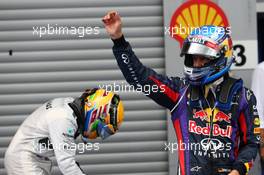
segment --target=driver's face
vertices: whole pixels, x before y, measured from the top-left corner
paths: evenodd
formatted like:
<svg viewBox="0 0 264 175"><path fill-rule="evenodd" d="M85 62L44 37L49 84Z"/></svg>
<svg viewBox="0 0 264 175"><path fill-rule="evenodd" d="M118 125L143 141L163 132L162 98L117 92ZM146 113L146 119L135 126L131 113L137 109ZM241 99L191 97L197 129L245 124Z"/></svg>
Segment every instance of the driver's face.
<svg viewBox="0 0 264 175"><path fill-rule="evenodd" d="M208 58L202 56L196 55L194 55L193 58L193 67L197 68L202 67L211 60L208 59Z"/></svg>

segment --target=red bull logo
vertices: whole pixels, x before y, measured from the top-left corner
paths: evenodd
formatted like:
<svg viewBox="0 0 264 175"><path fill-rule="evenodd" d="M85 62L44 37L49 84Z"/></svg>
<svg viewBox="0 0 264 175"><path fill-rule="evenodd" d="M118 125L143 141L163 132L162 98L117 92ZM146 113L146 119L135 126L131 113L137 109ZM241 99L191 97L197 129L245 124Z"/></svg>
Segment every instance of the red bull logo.
<svg viewBox="0 0 264 175"><path fill-rule="evenodd" d="M193 118L198 119L198 118L203 121L205 120L205 121L209 120L209 119L206 112L202 110L201 111L195 112L195 113L193 117Z"/></svg>
<svg viewBox="0 0 264 175"><path fill-rule="evenodd" d="M224 121L228 123L231 123L231 117L223 112L218 110L219 109L215 109L213 112L210 108L206 108L205 110L201 110L197 112L194 113L193 118L196 119L200 119L201 121L205 121L210 122L210 117L213 113L214 118L213 116L213 122L215 122L220 121L220 122Z"/></svg>
<svg viewBox="0 0 264 175"><path fill-rule="evenodd" d="M210 117L212 113L212 112L211 108L206 108L205 110L201 110L194 113L193 118L202 120L203 121L211 122L210 121Z"/></svg>
<svg viewBox="0 0 264 175"><path fill-rule="evenodd" d="M222 111L218 111L215 116L214 119L217 121L224 121L228 123L231 123L231 120L230 119L232 118L223 112Z"/></svg>
<svg viewBox="0 0 264 175"><path fill-rule="evenodd" d="M205 127L198 126L196 122L191 120L189 122L189 132L190 132L200 135L204 135L209 136L210 134L211 129L209 124L207 123ZM218 136L231 138L232 131L232 127L228 125L226 129L221 128L218 124L213 124L212 133L213 136Z"/></svg>

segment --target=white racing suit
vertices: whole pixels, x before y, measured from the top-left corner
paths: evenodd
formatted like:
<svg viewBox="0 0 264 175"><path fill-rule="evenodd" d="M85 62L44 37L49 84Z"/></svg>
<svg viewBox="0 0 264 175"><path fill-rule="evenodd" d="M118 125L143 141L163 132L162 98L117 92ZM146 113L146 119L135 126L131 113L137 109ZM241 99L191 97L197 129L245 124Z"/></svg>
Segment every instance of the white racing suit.
<svg viewBox="0 0 264 175"><path fill-rule="evenodd" d="M75 134L78 128L77 121L72 109L68 104L75 100L72 98L58 98L46 103L33 112L22 124L13 138L5 154L5 167L9 175L46 175L51 173L51 162L50 157L55 155L59 168L64 175L84 175L84 174L75 161L76 149L71 149L75 146Z"/></svg>

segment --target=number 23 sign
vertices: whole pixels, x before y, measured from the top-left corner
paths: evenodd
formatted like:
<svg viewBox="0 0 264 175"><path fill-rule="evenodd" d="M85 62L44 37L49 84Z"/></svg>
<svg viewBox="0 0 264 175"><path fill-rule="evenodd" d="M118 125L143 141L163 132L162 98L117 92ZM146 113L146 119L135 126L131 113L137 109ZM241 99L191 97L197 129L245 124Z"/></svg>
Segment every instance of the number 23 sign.
<svg viewBox="0 0 264 175"><path fill-rule="evenodd" d="M236 63L231 68L236 70L239 69L254 69L258 63L257 62L258 58L257 47L257 41L255 40L243 40L239 41L234 41L233 49L233 53L236 58Z"/></svg>

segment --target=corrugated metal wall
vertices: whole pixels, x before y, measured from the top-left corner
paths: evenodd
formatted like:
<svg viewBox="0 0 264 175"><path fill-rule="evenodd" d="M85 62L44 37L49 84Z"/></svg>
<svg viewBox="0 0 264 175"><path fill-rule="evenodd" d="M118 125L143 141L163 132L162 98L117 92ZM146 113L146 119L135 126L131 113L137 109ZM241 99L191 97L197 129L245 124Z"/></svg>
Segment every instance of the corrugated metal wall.
<svg viewBox="0 0 264 175"><path fill-rule="evenodd" d="M3 163L4 153L16 130L23 120L38 106L48 100L57 97L72 96L76 97L85 89L104 84L121 83L125 81L117 66L111 50L112 42L106 34L100 19L108 10L118 10L124 21L124 32L144 64L145 64L164 74L164 53L162 0L77 0L73 1L59 0L47 0L43 1L27 0L0 0L0 7L0 174L6 174ZM87 174L109 174L152 175L166 175L168 170L168 158L164 143L167 139L167 132L166 111L152 102L141 94L135 93L119 92L124 101L126 112L125 120L119 133L100 144L100 152L91 151L78 155L77 159ZM52 26L77 27L81 26L100 27L98 35L87 35L81 38L76 35L47 35L40 37L33 35L33 27L46 26L48 24ZM53 174L60 174L57 166L53 170Z"/></svg>

